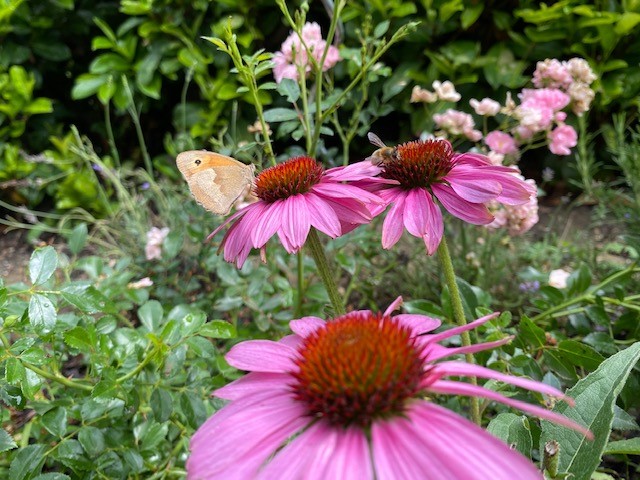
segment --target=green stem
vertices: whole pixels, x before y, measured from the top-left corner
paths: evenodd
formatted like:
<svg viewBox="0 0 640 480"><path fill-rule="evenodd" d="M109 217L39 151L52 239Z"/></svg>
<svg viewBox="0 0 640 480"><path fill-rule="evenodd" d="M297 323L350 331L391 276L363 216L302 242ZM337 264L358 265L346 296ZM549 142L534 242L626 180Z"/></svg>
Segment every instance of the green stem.
<svg viewBox="0 0 640 480"><path fill-rule="evenodd" d="M304 290L304 256L301 251L296 255L297 261L297 292L295 310L296 318L302 316L302 301Z"/></svg>
<svg viewBox="0 0 640 480"><path fill-rule="evenodd" d="M152 360L158 349L157 347L154 347L138 366L133 370L119 378L115 380L118 385L132 378L141 372Z"/></svg>
<svg viewBox="0 0 640 480"><path fill-rule="evenodd" d="M122 75L122 80L129 102L127 109L128 110L134 124L146 170L152 177L154 173L153 166L146 145L141 125L138 111L136 107L134 97L127 78L125 75Z"/></svg>
<svg viewBox="0 0 640 480"><path fill-rule="evenodd" d="M61 384L67 387L87 391L92 391L93 386L89 385L81 384L75 381L69 379L61 375L52 373L39 368L26 362L22 361L24 367L32 371L42 377Z"/></svg>
<svg viewBox="0 0 640 480"><path fill-rule="evenodd" d="M120 168L120 159L118 151L116 146L115 139L112 127L110 112L110 103L104 104L105 114L105 125L107 133L108 140L116 168Z"/></svg>
<svg viewBox="0 0 640 480"><path fill-rule="evenodd" d="M467 325L460 293L456 282L456 278L452 262L451 257L445 237L443 235L438 251L438 256L440 261L447 286L450 294L454 317L459 326L463 326ZM481 421L479 405L479 400L475 397L471 397L471 415L472 419L477 425L481 425ZM471 340L468 330L461 333L462 346L471 346ZM471 364L475 364L474 354L468 353L465 356L466 361ZM477 385L477 378L472 376L469 378L472 385Z"/></svg>
<svg viewBox="0 0 640 480"><path fill-rule="evenodd" d="M319 273L327 291L331 303L333 307L335 316L339 316L344 314L345 310L342 298L339 294L337 286L329 268L328 261L316 230L312 227L308 236L306 245L309 249L317 266Z"/></svg>

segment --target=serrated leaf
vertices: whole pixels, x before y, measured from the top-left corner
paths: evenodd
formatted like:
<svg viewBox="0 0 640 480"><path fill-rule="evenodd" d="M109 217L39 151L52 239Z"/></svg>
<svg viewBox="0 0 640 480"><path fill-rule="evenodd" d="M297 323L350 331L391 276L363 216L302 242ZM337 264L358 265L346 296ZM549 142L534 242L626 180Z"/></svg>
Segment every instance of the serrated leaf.
<svg viewBox="0 0 640 480"><path fill-rule="evenodd" d="M147 429L144 432L141 438L141 449L149 451L150 450L154 450L165 438L168 432L169 423L163 423L162 424L156 423L151 423Z"/></svg>
<svg viewBox="0 0 640 480"><path fill-rule="evenodd" d="M78 326L64 333L64 340L67 345L84 353L91 352L94 348L96 341L94 329L89 330L79 326Z"/></svg>
<svg viewBox="0 0 640 480"><path fill-rule="evenodd" d="M81 428L78 434L78 440L84 449L90 457L95 457L101 454L105 449L105 441L103 432L98 428L90 426L86 426Z"/></svg>
<svg viewBox="0 0 640 480"><path fill-rule="evenodd" d="M221 339L235 338L237 334L235 327L231 324L225 321L221 320L213 320L209 322L202 326L198 332L198 334L205 337Z"/></svg>
<svg viewBox="0 0 640 480"><path fill-rule="evenodd" d="M557 351L560 356L573 364L588 370L595 370L605 358L589 346L574 340L562 340L557 347Z"/></svg>
<svg viewBox="0 0 640 480"><path fill-rule="evenodd" d="M112 379L103 379L96 384L92 390L91 394L93 398L97 401L103 402L107 402L116 398L118 386L116 382Z"/></svg>
<svg viewBox="0 0 640 480"><path fill-rule="evenodd" d="M8 477L8 480L21 480L29 478L35 475L42 467L44 463L44 453L47 449L47 445L35 444L30 444L20 450L13 459L10 465Z"/></svg>
<svg viewBox="0 0 640 480"><path fill-rule="evenodd" d="M543 420L539 446L541 450L547 442L554 439L559 442L562 454L559 460L559 471L573 474L574 478L588 479L598 466L608 441L614 416L614 405L619 394L625 384L630 372L640 358L640 341L612 356L600 364L597 370L582 379L566 393L574 399L576 404L574 409L563 403L556 406L554 411L582 424L589 428L594 433L594 441L589 441L582 434Z"/></svg>
<svg viewBox="0 0 640 480"><path fill-rule="evenodd" d="M568 296L576 295L582 293L587 290L591 284L592 277L590 269L585 265L583 264L567 278Z"/></svg>
<svg viewBox="0 0 640 480"><path fill-rule="evenodd" d="M103 294L93 286L81 285L68 285L63 288L60 295L68 302L83 312L91 314L100 312L113 314L117 313L117 309L111 300L110 300Z"/></svg>
<svg viewBox="0 0 640 480"><path fill-rule="evenodd" d="M18 385L26 380L26 370L24 366L20 360L14 357L7 358L5 365L5 379L9 384L14 385Z"/></svg>
<svg viewBox="0 0 640 480"><path fill-rule="evenodd" d="M45 429L54 436L61 437L65 435L67 428L67 412L65 408L61 407L57 407L45 413L42 417L41 422Z"/></svg>
<svg viewBox="0 0 640 480"><path fill-rule="evenodd" d="M207 416L206 410L202 399L187 393L183 393L180 398L180 406L182 411L187 419L188 424L193 428L197 428L206 420Z"/></svg>
<svg viewBox="0 0 640 480"><path fill-rule="evenodd" d="M518 339L526 345L530 345L535 350L543 348L546 344L546 336L544 330L536 325L525 315L522 318L519 324L519 332Z"/></svg>
<svg viewBox="0 0 640 480"><path fill-rule="evenodd" d="M52 246L46 246L46 247L35 249L31 256L29 264L29 274L31 282L34 286L40 285L47 281L51 277L58 265L58 256L55 250Z"/></svg>
<svg viewBox="0 0 640 480"><path fill-rule="evenodd" d="M531 451L533 443L532 437L527 417L522 415L518 415L513 413L501 413L491 420L487 428L488 432L507 443L511 447L515 447L517 450L528 458L531 456Z"/></svg>
<svg viewBox="0 0 640 480"><path fill-rule="evenodd" d="M195 313L190 313L184 316L180 322L181 326L182 335L185 337L192 335L198 332L205 323L207 318L205 312L193 312Z"/></svg>
<svg viewBox="0 0 640 480"><path fill-rule="evenodd" d="M13 439L11 435L2 428L0 428L0 453L16 448L17 448L17 445Z"/></svg>
<svg viewBox="0 0 640 480"><path fill-rule="evenodd" d="M604 454L619 454L640 455L640 437L635 438L609 442L604 450Z"/></svg>
<svg viewBox="0 0 640 480"><path fill-rule="evenodd" d="M57 313L52 301L44 295L35 293L30 300L28 310L29 321L31 325L38 333L42 334L50 332L54 328L57 318Z"/></svg>

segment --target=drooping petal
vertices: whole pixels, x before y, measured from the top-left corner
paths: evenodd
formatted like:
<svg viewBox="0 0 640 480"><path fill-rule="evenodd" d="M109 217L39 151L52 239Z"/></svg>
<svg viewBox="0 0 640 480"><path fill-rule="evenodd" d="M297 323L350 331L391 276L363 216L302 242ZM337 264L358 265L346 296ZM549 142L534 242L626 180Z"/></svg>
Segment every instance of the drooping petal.
<svg viewBox="0 0 640 480"><path fill-rule="evenodd" d="M451 187L443 184L433 184L432 189L434 194L446 209L453 215L469 223L476 224L487 224L492 222L494 218L485 205L477 203L471 203L457 195Z"/></svg>
<svg viewBox="0 0 640 480"><path fill-rule="evenodd" d="M423 188L415 188L408 191L406 195L403 219L405 227L410 234L416 237L421 238L428 233L427 228L427 222L429 211L427 204L427 196L431 195Z"/></svg>
<svg viewBox="0 0 640 480"><path fill-rule="evenodd" d="M497 341L474 344L468 346L456 347L443 347L437 351L430 349L429 354L426 358L430 362L434 362L442 358L451 356L490 350L506 344L513 340L514 336L508 336ZM432 345L428 340L426 343Z"/></svg>
<svg viewBox="0 0 640 480"><path fill-rule="evenodd" d="M429 391L436 393L473 396L490 399L518 409L536 416L567 427L577 431L589 439L593 439L593 435L588 429L564 416L540 407L504 396L492 390L466 383L442 380L438 381L428 386Z"/></svg>
<svg viewBox="0 0 640 480"><path fill-rule="evenodd" d="M307 480L343 479L366 480L374 480L366 442L366 438L362 430L352 428L345 430L341 428L328 426L323 422L317 422L297 437L277 454L264 468L259 474L258 479L288 479L303 478Z"/></svg>
<svg viewBox="0 0 640 480"><path fill-rule="evenodd" d="M390 248L398 242L402 235L403 229L403 218L405 199L405 195L397 195L394 203L387 214L383 223L382 232L382 244L383 248L388 249Z"/></svg>
<svg viewBox="0 0 640 480"><path fill-rule="evenodd" d="M542 476L533 463L501 441L466 419L449 410L429 402L413 406L408 414L411 426L416 432L414 449L420 452L428 452L429 462L436 458L444 464L439 474L449 479L482 480L486 479L499 480L541 480ZM428 476L422 478L439 478ZM405 429L410 428L405 424Z"/></svg>
<svg viewBox="0 0 640 480"><path fill-rule="evenodd" d="M255 477L258 467L282 445L285 440L304 427L309 421L304 414L304 408L299 402L295 402L288 396L261 395L257 394L233 402L206 421L192 437L190 446L191 454L187 462L188 477L192 479L233 478L230 474L236 465L241 466L246 463L254 473L245 478ZM229 476L223 477L224 472Z"/></svg>
<svg viewBox="0 0 640 480"><path fill-rule="evenodd" d="M403 302L403 300L402 296L398 296L389 306L385 311L383 315L385 316L389 316L393 312L400 308Z"/></svg>
<svg viewBox="0 0 640 480"><path fill-rule="evenodd" d="M311 226L307 204L303 195L300 194L284 199L285 206L284 213L285 215L282 221L281 226L282 230L292 246L297 250L303 246L305 242Z"/></svg>
<svg viewBox="0 0 640 480"><path fill-rule="evenodd" d="M280 200L277 201L272 203L262 210L260 215L258 216L254 227L251 231L251 240L254 248L262 248L267 242L277 231L280 228L283 215L284 203Z"/></svg>
<svg viewBox="0 0 640 480"><path fill-rule="evenodd" d="M498 197L502 191L502 187L501 183L494 179L488 178L484 175L482 170L478 171L471 171L468 169L454 168L444 178L450 185L457 195L470 202L475 203L486 203Z"/></svg>
<svg viewBox="0 0 640 480"><path fill-rule="evenodd" d="M433 368L450 376L473 376L481 378L487 378L511 384L523 388L552 396L565 401L570 404L574 403L572 399L557 389L544 383L512 375L507 375L497 371L478 365L470 364L465 362L450 361L440 363Z"/></svg>
<svg viewBox="0 0 640 480"><path fill-rule="evenodd" d="M334 209L323 199L310 192L306 197L310 218L310 222L313 227L333 238L335 238L341 235L341 228L340 221Z"/></svg>
<svg viewBox="0 0 640 480"><path fill-rule="evenodd" d="M293 361L297 354L295 349L281 343L268 340L250 340L234 345L224 357L230 365L241 370L262 372L285 373L291 371L296 367Z"/></svg>
<svg viewBox="0 0 640 480"><path fill-rule="evenodd" d="M430 195L427 195L427 202L428 211L427 224L427 235L425 239L425 245L427 249L427 254L432 255L437 251L444 233L444 224L441 211L439 207Z"/></svg>

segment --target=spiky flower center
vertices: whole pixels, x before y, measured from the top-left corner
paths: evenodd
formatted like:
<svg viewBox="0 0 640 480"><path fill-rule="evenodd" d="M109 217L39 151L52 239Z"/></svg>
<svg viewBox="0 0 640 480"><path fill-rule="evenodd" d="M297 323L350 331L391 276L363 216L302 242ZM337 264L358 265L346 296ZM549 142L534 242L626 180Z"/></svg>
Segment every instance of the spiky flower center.
<svg viewBox="0 0 640 480"><path fill-rule="evenodd" d="M266 202L270 203L296 195L308 192L312 186L318 183L321 179L324 169L320 163L309 157L301 156L289 159L285 162L269 168L261 172L255 180L255 193L257 197Z"/></svg>
<svg viewBox="0 0 640 480"><path fill-rule="evenodd" d="M397 146L397 154L395 158L384 162L384 171L381 176L401 182L399 186L407 190L421 187L425 188L442 180L454 165L453 160L454 152L450 143L445 140L427 140L425 141L413 141Z"/></svg>
<svg viewBox="0 0 640 480"><path fill-rule="evenodd" d="M299 350L300 357L297 362L299 370L293 373L295 381L292 387L296 399L304 403L310 416L324 419L335 425L369 427L374 420L402 414L409 400L419 392L424 363L421 357L421 349L412 337L410 330L388 316L366 312L353 312L333 320L306 338Z"/></svg>

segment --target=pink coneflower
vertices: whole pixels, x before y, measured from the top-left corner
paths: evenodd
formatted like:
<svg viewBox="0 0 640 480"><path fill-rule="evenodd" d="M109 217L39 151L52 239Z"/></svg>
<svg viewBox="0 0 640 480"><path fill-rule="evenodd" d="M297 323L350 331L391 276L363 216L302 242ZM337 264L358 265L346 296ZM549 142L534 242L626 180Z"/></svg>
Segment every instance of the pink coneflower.
<svg viewBox="0 0 640 480"><path fill-rule="evenodd" d="M528 459L466 419L432 401L432 395L449 394L481 397L500 402L591 436L589 431L565 417L538 406L510 398L488 388L445 378L468 376L493 379L564 400L572 404L573 400L549 385L459 361L442 360L452 355L486 350L507 343L511 338L464 347L447 348L437 342L474 328L497 316L492 314L464 326L433 334L441 321L426 316L410 314L390 315L403 301L399 297L383 314L367 310L355 311L328 322L316 317L306 317L289 323L294 333L279 341L251 340L234 346L225 358L231 365L251 373L214 392L216 396L231 401L200 427L191 440L191 454L187 462L188 479L357 479L400 480L457 478L462 479L522 480L541 479L542 475Z"/></svg>
<svg viewBox="0 0 640 480"><path fill-rule="evenodd" d="M525 204L537 190L515 176L516 170L506 167L492 165L486 156L474 153L456 154L447 140L410 141L397 147L396 158L384 162L382 177L397 181L399 185L385 185L377 192L391 207L383 223L382 244L385 249L391 248L400 239L404 227L412 235L423 239L428 254L432 255L439 246L443 233L443 221L440 208L434 200L434 196L453 215L471 224L489 224L495 219L484 204L492 200L509 205Z"/></svg>
<svg viewBox="0 0 640 480"><path fill-rule="evenodd" d="M209 235L208 240L216 235L223 227L233 222L223 239L220 246L226 261L235 262L239 268L243 265L253 247L261 250L264 259L264 248L268 240L276 234L288 253L295 253L304 245L311 226L333 238L340 236L359 225L371 221L371 215L368 204L383 203L376 195L356 186L342 183L346 181L370 180L381 170L367 161L345 167L333 168L325 171L321 164L310 157L296 157L261 172L255 180L254 193L258 200L239 210Z"/></svg>

